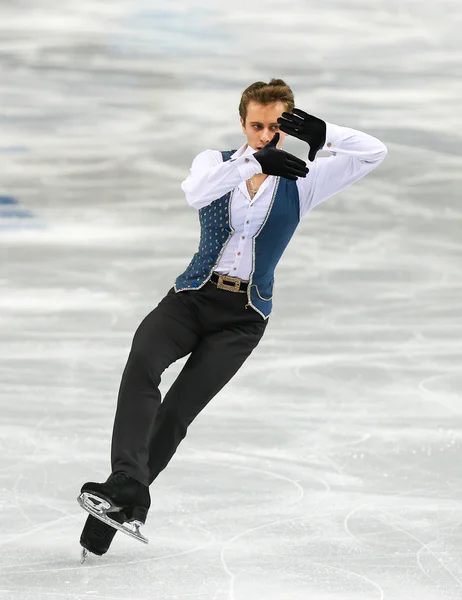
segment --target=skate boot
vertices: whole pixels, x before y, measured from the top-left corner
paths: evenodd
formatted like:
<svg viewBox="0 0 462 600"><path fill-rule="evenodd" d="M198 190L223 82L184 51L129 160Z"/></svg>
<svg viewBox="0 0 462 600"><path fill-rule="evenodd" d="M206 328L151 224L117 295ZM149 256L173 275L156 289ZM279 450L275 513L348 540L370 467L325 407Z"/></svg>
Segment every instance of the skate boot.
<svg viewBox="0 0 462 600"><path fill-rule="evenodd" d="M117 531L117 529L89 514L86 521L80 537L80 544L82 547L81 561L83 564L89 552L101 556L107 552ZM124 512L114 512L109 514L111 519L121 524L126 520L126 516Z"/></svg>
<svg viewBox="0 0 462 600"><path fill-rule="evenodd" d="M145 523L150 505L150 499L149 488L121 471L111 474L105 483L87 482L82 486L78 501L82 508L101 521L144 543L149 542L140 532L138 528ZM124 512L128 520L126 522L123 517L117 520L113 519L114 513Z"/></svg>

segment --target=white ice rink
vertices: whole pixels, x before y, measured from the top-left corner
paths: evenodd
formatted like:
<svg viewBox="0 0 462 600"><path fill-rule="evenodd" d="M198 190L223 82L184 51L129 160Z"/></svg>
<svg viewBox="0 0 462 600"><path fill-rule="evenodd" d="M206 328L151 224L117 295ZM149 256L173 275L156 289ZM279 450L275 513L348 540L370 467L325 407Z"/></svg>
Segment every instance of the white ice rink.
<svg viewBox="0 0 462 600"><path fill-rule="evenodd" d="M19 600L461 600L462 596L462 155L462 8L459 0L424 3L416 0L245 1L41 0L3 0L0 7L0 599ZM79 563L79 536L86 516L75 501L82 482L107 478L111 432L119 380L136 326L167 292L198 246L198 213L187 206L180 186L195 155L206 148L231 149L243 144L237 109L241 92L252 81L283 77L294 89L297 106L324 119L371 133L388 144L388 158L376 171L312 211L300 225L277 270L274 311L263 341L235 378L196 420L173 460L151 487L153 504L144 531L151 541L146 547L118 533L109 554ZM182 367L184 359L167 370L161 383L164 394ZM306 146L290 138L284 148L305 158Z"/></svg>

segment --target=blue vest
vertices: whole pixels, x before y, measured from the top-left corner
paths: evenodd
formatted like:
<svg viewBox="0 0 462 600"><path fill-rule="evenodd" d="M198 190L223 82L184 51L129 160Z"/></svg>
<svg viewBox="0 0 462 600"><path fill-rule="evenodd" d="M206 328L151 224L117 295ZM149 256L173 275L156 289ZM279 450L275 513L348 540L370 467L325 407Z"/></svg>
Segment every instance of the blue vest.
<svg viewBox="0 0 462 600"><path fill-rule="evenodd" d="M253 238L253 266L247 290L248 304L266 319L271 314L275 268L299 223L300 216L299 197L296 181L278 177L267 215L260 229ZM219 261L226 246L234 231L231 225L230 209L233 190L198 211L201 229L200 244L185 272L176 279L174 288L176 292L198 289L207 283ZM222 152L223 161L229 160L235 150Z"/></svg>

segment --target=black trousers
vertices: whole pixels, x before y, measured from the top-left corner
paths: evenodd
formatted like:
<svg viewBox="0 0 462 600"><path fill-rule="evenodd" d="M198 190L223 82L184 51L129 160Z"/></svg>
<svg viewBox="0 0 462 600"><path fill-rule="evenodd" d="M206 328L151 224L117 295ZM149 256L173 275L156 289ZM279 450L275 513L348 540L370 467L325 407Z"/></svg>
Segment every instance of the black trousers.
<svg viewBox="0 0 462 600"><path fill-rule="evenodd" d="M121 470L145 485L150 485L171 459L192 421L235 374L261 340L268 322L251 307L245 308L248 295L219 289L209 281L202 289L175 293L173 287L153 311L142 321L134 336L131 349L121 382L113 431L111 457L113 471ZM159 386L163 371L178 359L189 354L189 358L162 401Z"/></svg>

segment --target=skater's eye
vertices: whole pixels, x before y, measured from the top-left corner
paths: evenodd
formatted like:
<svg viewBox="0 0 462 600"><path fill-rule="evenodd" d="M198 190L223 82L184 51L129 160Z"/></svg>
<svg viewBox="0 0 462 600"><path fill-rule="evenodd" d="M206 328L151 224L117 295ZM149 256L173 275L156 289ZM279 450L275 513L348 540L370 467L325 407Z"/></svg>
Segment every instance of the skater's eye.
<svg viewBox="0 0 462 600"><path fill-rule="evenodd" d="M256 129L260 129L264 126L260 123L252 123L252 127ZM278 123L274 123L269 127L274 130L280 129L279 128L279 124Z"/></svg>

